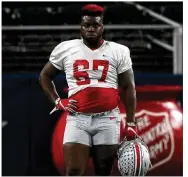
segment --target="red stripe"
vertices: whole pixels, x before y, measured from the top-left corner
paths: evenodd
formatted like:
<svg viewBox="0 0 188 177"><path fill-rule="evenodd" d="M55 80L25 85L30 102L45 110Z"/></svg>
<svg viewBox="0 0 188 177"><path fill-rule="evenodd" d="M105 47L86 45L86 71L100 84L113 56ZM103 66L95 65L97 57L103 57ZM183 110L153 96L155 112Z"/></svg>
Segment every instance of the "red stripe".
<svg viewBox="0 0 188 177"><path fill-rule="evenodd" d="M69 97L69 99L73 99L78 101L77 104L78 109L77 110L78 112L89 113L98 113L108 111L110 111L118 106L119 102L119 98L118 94L117 89L111 88L105 88L93 87L89 87L84 89Z"/></svg>
<svg viewBox="0 0 188 177"><path fill-rule="evenodd" d="M139 176L140 171L140 167L141 163L140 162L141 158L140 149L138 145L139 144L135 144L136 158L136 172L135 176Z"/></svg>

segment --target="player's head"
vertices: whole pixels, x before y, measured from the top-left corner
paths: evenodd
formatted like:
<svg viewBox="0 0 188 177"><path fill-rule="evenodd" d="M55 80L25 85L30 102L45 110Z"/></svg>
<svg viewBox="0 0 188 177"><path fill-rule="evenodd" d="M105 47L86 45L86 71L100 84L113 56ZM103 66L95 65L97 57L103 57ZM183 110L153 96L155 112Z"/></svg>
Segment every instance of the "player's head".
<svg viewBox="0 0 188 177"><path fill-rule="evenodd" d="M88 4L82 8L81 26L81 34L83 38L89 42L96 41L102 38L103 30L104 30L103 23L104 8L103 8L100 6L93 4Z"/></svg>

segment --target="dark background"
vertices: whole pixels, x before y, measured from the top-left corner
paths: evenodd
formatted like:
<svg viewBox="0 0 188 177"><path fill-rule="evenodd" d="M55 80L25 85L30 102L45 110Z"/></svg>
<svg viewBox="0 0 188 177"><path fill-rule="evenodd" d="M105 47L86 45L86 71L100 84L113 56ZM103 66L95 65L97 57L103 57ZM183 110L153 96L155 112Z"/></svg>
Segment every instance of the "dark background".
<svg viewBox="0 0 188 177"><path fill-rule="evenodd" d="M79 25L80 21L81 9L82 6L89 2L10 2L2 2L2 23L3 27L8 26L32 26L34 30L2 30L2 54L3 58L2 62L3 66L3 72L39 72L47 61L52 50L56 45L62 41L78 38L80 38L79 30L48 30L48 27L44 30L37 30L36 25L44 26L65 25ZM111 30L105 29L104 38L128 46L131 51L131 55L135 72L140 73L172 73L173 64L172 60L173 56L171 52L152 42L148 39L148 35L151 35L171 45L172 45L172 39L173 29L167 29L153 30L149 29L145 30L139 29ZM157 24L160 25L165 23L152 17L148 14L146 12L140 11L133 5L122 2L97 2L97 4L102 5L105 9L104 25L124 24L129 25L138 24L142 25L146 24L151 25ZM139 2L139 4L143 5L181 24L183 23L183 2Z"/></svg>

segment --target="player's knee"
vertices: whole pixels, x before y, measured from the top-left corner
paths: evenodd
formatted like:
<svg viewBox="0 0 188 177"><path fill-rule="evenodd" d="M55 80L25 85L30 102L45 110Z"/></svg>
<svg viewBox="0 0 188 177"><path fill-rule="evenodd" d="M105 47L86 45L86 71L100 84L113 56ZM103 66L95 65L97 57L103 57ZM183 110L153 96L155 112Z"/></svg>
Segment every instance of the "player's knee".
<svg viewBox="0 0 188 177"><path fill-rule="evenodd" d="M112 168L108 166L104 166L102 167L96 167L95 170L95 174L98 176L110 176L111 174Z"/></svg>
<svg viewBox="0 0 188 177"><path fill-rule="evenodd" d="M82 176L84 172L84 169L83 168L75 167L68 167L66 173L67 176Z"/></svg>
<svg viewBox="0 0 188 177"><path fill-rule="evenodd" d="M106 159L102 159L98 158L101 160L98 160L95 164L95 172L97 176L109 176L111 174L113 166L113 159L115 158Z"/></svg>

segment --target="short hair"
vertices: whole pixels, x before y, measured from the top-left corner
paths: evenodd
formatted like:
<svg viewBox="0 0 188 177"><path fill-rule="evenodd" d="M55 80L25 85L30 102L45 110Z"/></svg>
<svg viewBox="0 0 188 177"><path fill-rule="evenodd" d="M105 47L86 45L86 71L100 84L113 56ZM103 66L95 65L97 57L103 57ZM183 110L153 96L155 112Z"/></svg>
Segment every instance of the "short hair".
<svg viewBox="0 0 188 177"><path fill-rule="evenodd" d="M88 15L89 16L103 16L104 14L104 8L95 4L87 4L89 5L85 5L82 9L82 16Z"/></svg>

